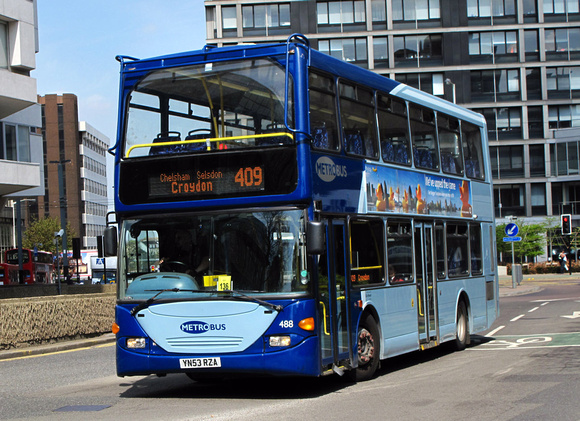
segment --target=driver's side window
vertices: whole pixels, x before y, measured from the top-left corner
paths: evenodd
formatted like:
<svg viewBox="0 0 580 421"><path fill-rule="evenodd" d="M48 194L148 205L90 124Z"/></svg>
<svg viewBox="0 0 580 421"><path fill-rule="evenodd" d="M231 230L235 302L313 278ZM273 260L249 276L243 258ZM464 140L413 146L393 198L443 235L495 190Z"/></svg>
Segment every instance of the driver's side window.
<svg viewBox="0 0 580 421"><path fill-rule="evenodd" d="M128 273L146 273L151 271L152 265L156 265L159 260L159 236L157 231L149 230L142 231L128 231L129 237L126 242L127 270Z"/></svg>

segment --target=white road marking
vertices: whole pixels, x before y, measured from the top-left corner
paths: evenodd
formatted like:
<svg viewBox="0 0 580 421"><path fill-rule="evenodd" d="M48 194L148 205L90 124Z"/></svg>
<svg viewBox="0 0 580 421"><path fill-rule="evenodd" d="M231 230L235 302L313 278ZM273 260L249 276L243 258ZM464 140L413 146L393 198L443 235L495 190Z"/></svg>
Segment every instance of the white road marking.
<svg viewBox="0 0 580 421"><path fill-rule="evenodd" d="M491 337L497 333L499 331L505 327L506 326L499 326L499 327L490 332L486 335L484 336L488 337Z"/></svg>

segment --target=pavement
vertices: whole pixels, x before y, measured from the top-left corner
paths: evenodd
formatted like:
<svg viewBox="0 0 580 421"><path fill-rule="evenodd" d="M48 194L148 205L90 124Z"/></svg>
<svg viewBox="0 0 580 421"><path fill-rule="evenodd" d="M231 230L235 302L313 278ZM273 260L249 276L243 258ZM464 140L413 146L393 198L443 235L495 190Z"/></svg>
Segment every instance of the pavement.
<svg viewBox="0 0 580 421"><path fill-rule="evenodd" d="M567 284L576 284L580 285L580 273L575 273L567 274L540 274L524 275L519 285L515 282L515 288L511 275L508 276L504 275L499 276L499 291L500 299L504 297L524 295L538 292L548 285ZM76 350L95 346L112 344L115 339L115 335L111 333L101 335L89 338L63 341L47 344L31 346L6 350L0 350L0 360L28 357L72 350Z"/></svg>
<svg viewBox="0 0 580 421"><path fill-rule="evenodd" d="M524 295L540 291L545 287L549 285L566 284L580 284L580 273L567 273L561 274L557 273L553 274L534 274L524 275L519 285L515 282L515 288L511 275L499 275L499 292L500 298L509 296Z"/></svg>

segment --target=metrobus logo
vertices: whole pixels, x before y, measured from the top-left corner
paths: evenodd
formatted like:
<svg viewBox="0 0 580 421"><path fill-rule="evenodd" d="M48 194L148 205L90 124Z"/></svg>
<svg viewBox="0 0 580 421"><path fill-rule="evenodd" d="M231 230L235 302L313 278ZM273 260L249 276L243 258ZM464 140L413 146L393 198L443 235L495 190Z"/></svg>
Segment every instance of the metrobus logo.
<svg viewBox="0 0 580 421"><path fill-rule="evenodd" d="M325 157L321 157L316 161L315 170L317 174L322 181L329 182L333 181L337 177L347 177L347 171L346 166L336 164L331 158L323 156Z"/></svg>
<svg viewBox="0 0 580 421"><path fill-rule="evenodd" d="M180 329L184 332L192 334L197 334L204 333L210 331L222 330L226 330L226 324L210 324L205 322L199 321L189 321L181 324Z"/></svg>

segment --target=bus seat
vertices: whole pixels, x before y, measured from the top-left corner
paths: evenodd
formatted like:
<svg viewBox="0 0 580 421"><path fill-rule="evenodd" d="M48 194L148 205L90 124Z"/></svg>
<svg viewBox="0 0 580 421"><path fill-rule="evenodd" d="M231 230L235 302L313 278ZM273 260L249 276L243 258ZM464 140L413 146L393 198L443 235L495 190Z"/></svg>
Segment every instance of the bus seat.
<svg viewBox="0 0 580 421"><path fill-rule="evenodd" d="M471 268L472 272L478 272L480 271L479 266L479 258L478 260L474 253L472 253L471 260Z"/></svg>
<svg viewBox="0 0 580 421"><path fill-rule="evenodd" d="M397 143L395 146L395 157L394 161L401 164L409 164L407 147L402 143Z"/></svg>
<svg viewBox="0 0 580 421"><path fill-rule="evenodd" d="M347 152L359 155L364 155L364 146L362 137L359 131L354 133L345 133L346 148Z"/></svg>
<svg viewBox="0 0 580 421"><path fill-rule="evenodd" d="M183 152L183 145L166 145L162 146L153 146L150 148L149 155L158 155L178 153ZM178 132L169 131L171 132L159 133L153 141L153 143L171 142L176 141L181 141L180 133Z"/></svg>
<svg viewBox="0 0 580 421"><path fill-rule="evenodd" d="M207 146L205 142L198 143L192 143L184 145L184 151L202 151L207 150ZM206 139L212 136L210 132L194 134L191 130L185 138L185 140L197 140Z"/></svg>
<svg viewBox="0 0 580 421"><path fill-rule="evenodd" d="M291 138L287 136L273 136L271 137L260 138L256 139L256 146L265 146L287 144L291 144ZM278 133L287 131L286 128L268 128L264 130L263 129L262 134Z"/></svg>
<svg viewBox="0 0 580 421"><path fill-rule="evenodd" d="M469 177L474 178L478 178L481 176L480 173L480 169L478 163L478 161L474 160L465 160L465 165L466 175Z"/></svg>
<svg viewBox="0 0 580 421"><path fill-rule="evenodd" d="M457 169L455 159L451 153L443 152L441 154L441 163L443 171L450 173L458 174L457 173Z"/></svg>
<svg viewBox="0 0 580 421"><path fill-rule="evenodd" d="M382 143L382 157L384 161L394 162L395 160L395 149L392 142L390 141L386 141Z"/></svg>
<svg viewBox="0 0 580 421"><path fill-rule="evenodd" d="M328 133L326 127L322 126L320 127L314 127L313 134L313 147L321 149L329 149L329 144Z"/></svg>
<svg viewBox="0 0 580 421"><path fill-rule="evenodd" d="M415 163L415 165L423 168L432 169L434 168L433 161L431 153L427 148L423 148L413 147L413 156Z"/></svg>
<svg viewBox="0 0 580 421"><path fill-rule="evenodd" d="M388 141L382 143L382 150L383 160L396 163L403 164L408 164L408 153L405 144L399 141Z"/></svg>

